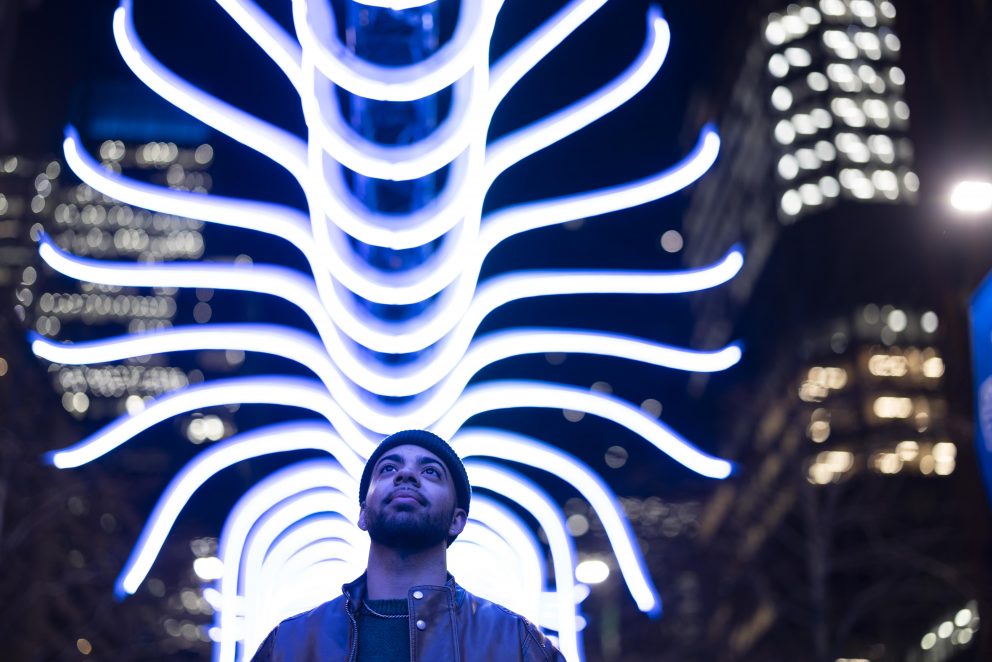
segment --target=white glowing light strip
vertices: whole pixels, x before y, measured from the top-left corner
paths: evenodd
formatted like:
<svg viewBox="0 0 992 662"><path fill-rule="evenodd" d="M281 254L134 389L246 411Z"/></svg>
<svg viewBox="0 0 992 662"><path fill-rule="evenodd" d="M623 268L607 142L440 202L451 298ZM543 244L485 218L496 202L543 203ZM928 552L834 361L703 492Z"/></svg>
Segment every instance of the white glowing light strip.
<svg viewBox="0 0 992 662"><path fill-rule="evenodd" d="M501 306L530 297L585 294L668 294L693 292L716 287L732 279L743 266L743 254L736 246L724 258L712 265L697 269L671 272L617 271L522 270L494 276L482 282L477 290L459 285L457 292L443 292L441 296L461 297L464 303L439 304L427 314L426 320L419 317L409 323L378 323L369 315L363 321L368 327L362 344L374 349L382 347L391 352L402 353L422 350L441 340L448 333L454 331L443 347L436 348L433 355L438 357L447 352L464 353L484 318ZM463 304L467 309L464 316L458 316L457 311Z"/></svg>
<svg viewBox="0 0 992 662"><path fill-rule="evenodd" d="M366 457L375 443L369 440L319 383L309 380L268 376L227 380L192 386L155 399L143 412L124 416L73 446L50 454L49 459L59 468L77 467L101 457L149 427L170 417L205 407L236 403L262 403L305 408L320 414L329 420L356 452ZM732 472L732 464L704 453L656 420L614 396L570 387L527 381L493 381L467 388L455 405L434 425L424 424L417 412L394 418L392 429L406 426L401 423L416 422L412 427L433 427L441 437L450 438L468 418L480 413L502 409L541 407L582 411L611 420L635 432L687 468L708 477L725 478Z"/></svg>
<svg viewBox="0 0 992 662"><path fill-rule="evenodd" d="M554 474L574 487L590 504L602 523L628 588L641 611L660 615L661 602L639 550L636 538L611 490L595 472L572 456L534 438L493 429L476 429L459 432L452 440L461 457L487 456L526 464Z"/></svg>
<svg viewBox="0 0 992 662"><path fill-rule="evenodd" d="M384 226L374 218L366 218L348 203L353 195L342 185L339 165L330 173L324 173L324 166L319 159L311 163L317 182L324 178L329 190L319 187L316 195L328 217L345 232L366 243L394 248L407 248L434 240L453 226L456 212L470 207L466 202L467 189L483 188L474 194L473 201L484 193L498 174L517 161L576 131L621 105L644 87L660 69L670 41L667 23L655 12L649 12L649 31L646 45L636 62L613 81L595 93L548 118L502 139L490 148L487 181L465 186L461 179L449 182L441 196L431 204L433 208L420 210L409 218L406 227L398 227L395 218ZM364 154L358 153L353 158L364 158ZM349 134L344 128L338 128L341 133ZM447 162L450 154L440 161ZM484 133L481 126L475 131ZM364 166L353 161L360 168Z"/></svg>
<svg viewBox="0 0 992 662"><path fill-rule="evenodd" d="M113 262L83 258L66 253L57 247L49 236L44 235L40 238L39 255L50 266L58 272L81 281L130 287L176 287L221 289L268 294L289 301L301 309L315 325L329 352L336 357L346 352L345 346L324 309L312 281L301 273L288 268L272 265L173 262L164 264Z"/></svg>
<svg viewBox="0 0 992 662"><path fill-rule="evenodd" d="M315 524L334 525L337 531L325 530L333 539L315 540L293 550L286 538L281 538L273 545L261 566L244 568L245 583L241 594L245 597L243 651L247 653L257 649L267 634L284 619L314 608L332 597L335 589L359 576L364 570L368 557L368 537L352 523L343 520L314 522L314 516L309 516L305 521L295 525L287 536L300 532L309 533ZM260 546L257 540L248 545L246 557L255 555ZM320 565L320 581L314 581L314 569ZM333 584L325 574L328 568L332 568ZM291 552L293 553L280 564L275 557L282 557ZM353 538L357 544L346 542L345 535ZM364 537L364 545L358 540Z"/></svg>
<svg viewBox="0 0 992 662"><path fill-rule="evenodd" d="M450 438L471 417L478 414L502 409L539 407L580 411L607 419L629 429L648 441L661 451L690 470L711 478L726 478L732 473L733 465L729 462L704 453L657 420L630 404L612 395L567 386L529 381L500 380L476 385L467 388L457 403L431 430L443 438Z"/></svg>
<svg viewBox="0 0 992 662"><path fill-rule="evenodd" d="M527 297L575 294L659 294L689 292L710 288L726 282L739 272L744 258L735 247L723 260L710 267L673 273L589 271L522 271L501 275L483 282L475 298L467 288L457 294L464 297L468 310L464 317L456 317L458 303L446 305L428 319L396 324L379 322L367 315L360 321L332 309L347 335L361 338L361 344L375 351L398 353L419 351L439 341L453 328L455 334L425 360L452 363L465 352L482 320L499 306ZM157 266L107 262L76 257L62 251L44 234L39 251L43 260L54 269L70 277L91 282L127 286L205 287L262 293L282 298L301 308L315 325L330 356L347 376L362 375L365 358L343 342L308 280L297 272L280 267L263 265L175 264Z"/></svg>
<svg viewBox="0 0 992 662"><path fill-rule="evenodd" d="M246 658L259 647L266 636L283 620L314 608L328 599L328 589L337 588L361 574L367 559L367 551L363 556L342 540L326 539L315 541L300 549L280 567L275 568L263 567L251 593L246 592L243 653ZM285 546L281 540L277 546Z"/></svg>
<svg viewBox="0 0 992 662"><path fill-rule="evenodd" d="M349 525L340 527L340 537L354 546L361 545L359 538L363 533L357 526L359 507L357 501L357 484L351 483L350 496L341 491L322 487L311 487L281 502L278 507L270 509L254 522L242 552L239 580L239 593L245 596L256 595L254 583L258 578L265 559L280 536L294 526L319 513L332 513L341 515L346 520L340 523Z"/></svg>
<svg viewBox="0 0 992 662"><path fill-rule="evenodd" d="M523 204L498 211L486 217L480 235L480 253L484 256L501 241L523 232L569 221L603 215L655 201L686 188L704 175L714 163L719 152L720 140L714 128L708 125L703 129L695 149L679 164L662 172L634 182L552 199Z"/></svg>
<svg viewBox="0 0 992 662"><path fill-rule="evenodd" d="M443 190L427 204L411 213L393 214L366 209L348 188L344 178L344 168L327 158L313 162L314 180L325 186L317 186L313 196L327 219L345 233L364 243L399 250L423 245L440 237L453 228L464 216L470 200L478 198L472 191L478 188L480 179L481 158L470 159L469 153L464 153L451 163ZM473 165L470 173L470 161Z"/></svg>
<svg viewBox="0 0 992 662"><path fill-rule="evenodd" d="M534 566L547 561L542 557L526 559L503 537L486 525L467 526L447 553L447 566L462 586L472 593L501 605L540 625L540 602L538 598L544 589L544 583L528 582L537 579L535 572L526 580L523 575L526 566Z"/></svg>
<svg viewBox="0 0 992 662"><path fill-rule="evenodd" d="M143 83L166 100L225 134L275 161L301 181L306 181L305 145L298 137L284 130L269 124L237 108L208 95L167 69L148 52L136 34L132 14L132 0L123 0L114 14L113 29L118 48L127 65Z"/></svg>
<svg viewBox="0 0 992 662"><path fill-rule="evenodd" d="M402 66L383 66L374 64L353 54L337 38L334 26L335 20L329 3L311 3L304 0L293 0L293 13L296 32L304 49L322 73L335 84L361 97L386 101L410 101L427 97L449 86L466 74L477 62L487 63L489 44L495 20L504 0L469 0L460 3L458 24L452 37L437 51L421 62ZM321 35L331 41L327 45Z"/></svg>
<svg viewBox="0 0 992 662"><path fill-rule="evenodd" d="M532 530L515 512L485 494L473 493L470 510L470 522L490 529L506 541L509 547L522 562L516 568L521 574L525 585L538 587L539 592L546 586L547 578L545 556ZM460 544L458 539L451 547Z"/></svg>
<svg viewBox="0 0 992 662"><path fill-rule="evenodd" d="M294 38L255 3L251 0L215 0L232 18L271 58L287 77L297 90L301 89L300 72L301 48Z"/></svg>
<svg viewBox="0 0 992 662"><path fill-rule="evenodd" d="M267 580L277 580L281 569L297 562L300 554L322 543L335 542L340 553L336 557L324 554L323 559L338 559L362 563L367 562L368 536L357 527L357 520L353 518L345 519L328 514L317 518L311 518L285 533L270 548L258 568L258 573L246 572L248 582L256 579ZM264 587L256 591L244 590L245 595L258 596L264 600L277 598L278 583L274 583L270 586L276 590L269 592L270 584L267 581Z"/></svg>
<svg viewBox="0 0 992 662"><path fill-rule="evenodd" d="M416 286L404 291L405 296L422 295L427 299L454 281L452 296L443 296L433 304L438 310L435 314L451 325L455 324L470 304L482 264L489 253L501 242L517 234L539 228L597 215L603 215L656 200L683 189L704 175L714 162L718 153L720 140L712 127L706 127L694 151L675 167L636 182L568 196L518 205L489 215L480 230L475 256L466 263L453 261L445 257L464 255L457 250L453 250L444 255L435 255L437 264L430 270L426 265L410 278L420 278ZM447 241L442 248L442 252L449 248Z"/></svg>
<svg viewBox="0 0 992 662"><path fill-rule="evenodd" d="M326 257L312 245L314 238L308 228L309 220L298 211L280 206L178 192L132 180L103 170L80 147L74 130L69 128L64 145L68 165L83 181L104 194L130 204L152 210L276 235L287 240L304 254L318 284L325 283L324 289L332 296L323 297L323 305L346 322L354 337L361 337L362 331L356 319L353 297L334 294L333 286L327 282L326 272L360 296L383 303L408 303L416 299L416 292L412 295L402 286L403 276L385 274L372 268L355 256L341 236L336 235L327 239L330 255ZM142 269L146 265L138 265L134 269Z"/></svg>
<svg viewBox="0 0 992 662"><path fill-rule="evenodd" d="M131 179L103 168L82 147L78 133L74 127L67 126L63 143L63 150L67 165L83 182L105 195L121 202L154 211L261 232L284 238L302 252L308 253L313 240L307 216L298 210L282 205L180 191Z"/></svg>
<svg viewBox="0 0 992 662"><path fill-rule="evenodd" d="M375 7L387 8L399 11L433 4L440 0L352 0L357 4Z"/></svg>
<svg viewBox="0 0 992 662"><path fill-rule="evenodd" d="M648 12L648 31L645 43L638 57L622 74L587 97L562 110L548 116L493 143L487 151L486 183L487 189L500 173L524 158L545 148L585 127L625 103L644 88L660 71L669 50L671 35L669 27L657 7L651 6Z"/></svg>
<svg viewBox="0 0 992 662"><path fill-rule="evenodd" d="M656 175L635 182L575 195L516 206L491 215L483 225L476 259L467 266L460 258L474 234L474 227L465 227L461 233L449 238L439 254L417 269L417 274L403 274L417 283L403 294L404 303L413 302L406 297L425 299L439 292L457 279L461 290L473 289L481 264L489 252L500 242L516 234L537 228L595 215L605 214L656 200L683 189L705 174L715 160L719 149L719 139L712 127L706 127L694 151L676 166ZM574 125L567 129L572 132L630 93L628 89L647 81L634 77L635 84L614 86L603 98L596 95L565 111L560 121L567 120ZM530 133L515 137L507 148L515 159L539 148L530 140L545 141L560 136L555 126L539 125ZM322 156L311 147L311 165ZM636 68L621 79L633 77L640 69Z"/></svg>
<svg viewBox="0 0 992 662"><path fill-rule="evenodd" d="M209 479L221 471L243 461L275 453L305 450L325 451L337 459L347 472L357 481L364 467L364 458L360 456L328 426L313 421L271 426L225 439L198 454L172 479L161 495L147 521L129 558L116 582L117 595L134 593L145 578L180 513L195 492Z"/></svg>
<svg viewBox="0 0 992 662"><path fill-rule="evenodd" d="M46 234L40 238L39 255L54 270L79 280L97 283L136 287L176 287L225 289L266 294L287 300L305 312L316 328L328 354L346 375L359 376L368 372L363 355L345 343L314 290L313 282L300 273L288 268L271 265L218 264L173 262L166 264L108 262L77 257L61 251ZM39 342L37 348L41 351L51 352L58 351Z"/></svg>
<svg viewBox="0 0 992 662"><path fill-rule="evenodd" d="M239 403L244 404L267 404L305 408L324 416L359 455L366 457L376 445L329 396L321 384L312 380L287 377L264 376L236 378L195 385L156 398L141 412L123 416L74 445L48 454L47 459L57 468L75 468L103 456L155 424L181 414L208 407Z"/></svg>
<svg viewBox="0 0 992 662"><path fill-rule="evenodd" d="M226 522L219 541L219 557L223 563L224 573L218 585L222 596L222 607L218 614L217 624L220 628L220 639L216 660L226 662L236 660L237 644L244 636L239 630L243 613L237 607L243 599L239 591L241 558L252 527L270 509L277 508L280 502L293 497L307 489L331 486L343 491L354 488L354 480L329 461L314 460L295 464L262 480L237 502Z"/></svg>
<svg viewBox="0 0 992 662"><path fill-rule="evenodd" d="M377 276L371 272L363 282L343 282L348 288L365 298L383 303L404 304L427 300L454 282L455 296L444 297L433 305L441 309L436 314L455 324L471 300L483 261L496 245L514 235L531 230L596 215L602 215L654 201L681 190L696 181L710 168L718 153L720 140L712 127L705 127L695 150L677 165L665 171L638 181L565 197L528 203L501 210L488 216L479 233L474 256L465 259L465 243L475 235L475 216L471 215L455 227L439 251L423 264L409 271L394 274L390 281L381 276L374 282L368 282ZM315 219L314 231L317 240L329 246L329 238L321 235L328 229L323 221Z"/></svg>
<svg viewBox="0 0 992 662"><path fill-rule="evenodd" d="M573 0L569 4L561 9L525 38L499 60L492 68L491 103L494 108L520 79L594 13L604 5L607 0Z"/></svg>
<svg viewBox="0 0 992 662"><path fill-rule="evenodd" d="M494 332L474 341L465 355L453 365L432 362L417 370L371 364L355 380L362 389L381 395L399 397L422 394L434 387L439 388L403 408L419 411L419 420L432 422L448 410L474 376L493 363L521 355L554 352L597 354L692 372L713 372L727 369L739 361L742 352L736 344L714 352L691 351L612 334L536 328ZM102 363L166 352L204 350L235 350L273 354L309 367L327 387L332 397L361 425L377 430L413 423L399 420L402 410L372 402L338 371L316 338L291 326L243 324L180 327L74 344L57 343L35 333L31 334L33 353L52 362L73 365Z"/></svg>
<svg viewBox="0 0 992 662"><path fill-rule="evenodd" d="M573 542L567 531L560 509L547 495L534 484L515 473L492 464L470 459L464 463L473 487L487 489L506 496L523 506L537 521L547 536L551 554L551 560L554 571L558 606L555 628L558 633L561 653L568 659L581 660L581 645L576 627L574 570L575 566L575 552Z"/></svg>
<svg viewBox="0 0 992 662"><path fill-rule="evenodd" d="M311 141L316 137L318 143L327 154L342 165L367 177L397 181L417 179L433 173L455 160L467 147L472 137L477 135L486 128L482 110L487 68L479 67L469 76L455 83L449 113L428 136L408 144L386 145L364 138L343 120L334 91L327 82L315 78L316 73L305 54L303 64L305 83L310 91L302 100L306 122L311 132Z"/></svg>

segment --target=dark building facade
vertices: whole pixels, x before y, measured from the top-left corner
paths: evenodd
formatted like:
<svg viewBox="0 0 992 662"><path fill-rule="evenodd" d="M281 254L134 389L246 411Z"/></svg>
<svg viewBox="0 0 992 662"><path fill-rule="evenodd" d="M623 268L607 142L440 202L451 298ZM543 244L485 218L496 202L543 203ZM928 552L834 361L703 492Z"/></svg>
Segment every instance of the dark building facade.
<svg viewBox="0 0 992 662"><path fill-rule="evenodd" d="M921 198L909 102L913 71L903 69L900 33L902 4L884 1L827 0L790 4L765 2L751 14L737 76L715 95L724 143L720 163L697 188L683 225L686 265L698 266L738 242L747 251L744 271L725 289L694 296L694 343L713 348L737 337L746 345L745 359L733 377L694 376L689 391L721 412L722 454L736 461L740 470L703 504L698 539L706 620L698 645L699 660L907 660L980 659L981 606L988 599L979 556L985 535L969 528L961 507L979 494L960 372L967 361L960 344L963 310L946 295L957 282L945 271L947 256L928 228L933 207Z"/></svg>

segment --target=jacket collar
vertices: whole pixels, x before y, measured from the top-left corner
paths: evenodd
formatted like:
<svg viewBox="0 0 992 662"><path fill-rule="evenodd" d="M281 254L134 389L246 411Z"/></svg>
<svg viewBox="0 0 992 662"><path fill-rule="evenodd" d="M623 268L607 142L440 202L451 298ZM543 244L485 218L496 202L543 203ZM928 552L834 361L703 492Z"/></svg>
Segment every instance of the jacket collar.
<svg viewBox="0 0 992 662"><path fill-rule="evenodd" d="M351 610L354 606L362 604L367 596L367 571L353 581L342 586L342 592L346 599L347 607ZM425 585L411 587L408 592L408 601L411 593L417 589L447 590L451 593L456 605L460 605L464 595L464 589L456 583L452 574L447 572L447 582L442 586Z"/></svg>

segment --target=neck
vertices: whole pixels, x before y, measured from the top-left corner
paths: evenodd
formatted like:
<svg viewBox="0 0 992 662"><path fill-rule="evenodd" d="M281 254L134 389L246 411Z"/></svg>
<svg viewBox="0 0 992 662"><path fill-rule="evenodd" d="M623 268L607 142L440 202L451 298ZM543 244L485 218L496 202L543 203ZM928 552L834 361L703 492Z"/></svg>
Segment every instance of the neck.
<svg viewBox="0 0 992 662"><path fill-rule="evenodd" d="M392 599L406 599L409 589L414 586L423 585L442 586L447 581L446 548L444 541L438 546L414 552L386 547L373 542L370 548L367 575L367 586L368 598L373 600Z"/></svg>

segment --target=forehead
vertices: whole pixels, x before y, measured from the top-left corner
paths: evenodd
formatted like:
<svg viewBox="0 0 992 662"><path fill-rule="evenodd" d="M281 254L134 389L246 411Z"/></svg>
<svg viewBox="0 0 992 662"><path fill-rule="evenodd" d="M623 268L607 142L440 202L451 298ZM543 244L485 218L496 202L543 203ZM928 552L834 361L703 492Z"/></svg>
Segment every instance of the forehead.
<svg viewBox="0 0 992 662"><path fill-rule="evenodd" d="M402 458L405 463L413 462L420 463L433 462L444 466L440 458L430 451L417 445L409 444L403 444L390 449L377 461L377 465L388 459L392 460L398 457Z"/></svg>

